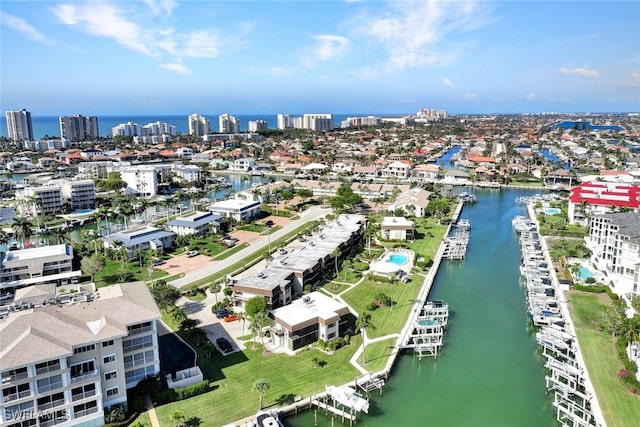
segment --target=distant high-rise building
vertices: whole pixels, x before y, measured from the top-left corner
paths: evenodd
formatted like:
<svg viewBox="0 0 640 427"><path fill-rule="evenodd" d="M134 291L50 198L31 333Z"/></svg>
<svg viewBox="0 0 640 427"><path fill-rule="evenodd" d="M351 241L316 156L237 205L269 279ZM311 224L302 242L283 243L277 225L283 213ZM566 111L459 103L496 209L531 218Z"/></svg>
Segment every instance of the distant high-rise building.
<svg viewBox="0 0 640 427"><path fill-rule="evenodd" d="M31 113L24 109L17 111L6 111L6 117L9 139L16 142L27 140L33 140L34 138L32 124Z"/></svg>
<svg viewBox="0 0 640 427"><path fill-rule="evenodd" d="M189 116L188 119L189 134L198 137L209 134L211 128L209 119L194 113Z"/></svg>
<svg viewBox="0 0 640 427"><path fill-rule="evenodd" d="M324 131L333 130L334 126L333 121L333 114L303 114L303 128L312 130L318 132Z"/></svg>
<svg viewBox="0 0 640 427"><path fill-rule="evenodd" d="M176 126L161 122L158 121L144 125L140 125L132 122L122 123L112 128L112 136L146 136L159 135L177 135Z"/></svg>
<svg viewBox="0 0 640 427"><path fill-rule="evenodd" d="M219 116L219 133L239 133L239 120L234 116L225 113Z"/></svg>
<svg viewBox="0 0 640 427"><path fill-rule="evenodd" d="M266 121L264 120L256 120L254 121L249 121L248 124L248 131L251 132L256 132L266 130L268 129L268 125Z"/></svg>
<svg viewBox="0 0 640 427"><path fill-rule="evenodd" d="M293 126L293 118L291 115L287 114L277 114L277 129L281 130L294 127Z"/></svg>
<svg viewBox="0 0 640 427"><path fill-rule="evenodd" d="M77 114L72 116L60 116L59 118L61 138L64 140L77 141L84 141L90 139L95 139L99 137L98 120L96 116L89 116L87 117Z"/></svg>

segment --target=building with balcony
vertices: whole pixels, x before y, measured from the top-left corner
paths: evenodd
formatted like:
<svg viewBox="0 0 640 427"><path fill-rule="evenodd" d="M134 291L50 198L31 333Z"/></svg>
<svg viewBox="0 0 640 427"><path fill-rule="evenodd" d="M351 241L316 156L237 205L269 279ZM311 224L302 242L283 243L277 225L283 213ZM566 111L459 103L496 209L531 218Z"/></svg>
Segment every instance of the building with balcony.
<svg viewBox="0 0 640 427"><path fill-rule="evenodd" d="M83 179L79 180L56 180L51 182L60 185L61 192L64 202L69 203L72 210L83 209L92 209L95 207L96 195L95 182L91 179Z"/></svg>
<svg viewBox="0 0 640 427"><path fill-rule="evenodd" d="M210 205L208 209L211 212L218 215L223 218L231 218L238 222L247 221L259 215L261 207L261 200L255 200L243 193L236 193L234 198L218 201Z"/></svg>
<svg viewBox="0 0 640 427"><path fill-rule="evenodd" d="M139 165L137 166L124 167L120 169L121 179L126 182L127 186L125 190L126 193L142 196L153 196L157 195L158 187L158 171L156 167L152 165Z"/></svg>
<svg viewBox="0 0 640 427"><path fill-rule="evenodd" d="M80 270L74 271L72 263L73 259L73 250L71 245L64 244L7 251L0 259L0 289L10 289L37 284L52 283L59 285L66 284L73 278L82 275Z"/></svg>
<svg viewBox="0 0 640 427"><path fill-rule="evenodd" d="M585 244L592 252L591 261L600 271L605 272L607 283L617 294L625 294L632 293L640 295L640 213L634 212L625 212L623 213L611 213L592 216L590 219L589 234L585 239Z"/></svg>
<svg viewBox="0 0 640 427"><path fill-rule="evenodd" d="M126 249L128 258L135 258L137 250L154 250L160 252L173 246L175 233L167 231L151 226L146 226L122 231L108 235L103 238L104 247L109 248L114 248L121 247Z"/></svg>
<svg viewBox="0 0 640 427"><path fill-rule="evenodd" d="M219 116L219 133L239 133L240 129L240 124L238 118L225 113Z"/></svg>
<svg viewBox="0 0 640 427"><path fill-rule="evenodd" d="M318 292L313 292L294 301L289 305L272 310L269 316L273 318L270 328L272 339L274 344L285 348L290 351L294 351L305 346L321 340L329 342L347 333L350 323L349 319L351 315L348 306L344 303Z"/></svg>
<svg viewBox="0 0 640 427"><path fill-rule="evenodd" d="M29 203L19 204L18 209L20 213L24 215L28 214L36 216L36 213L47 215L53 215L61 213L63 209L63 200L61 187L58 185L47 185L35 187L25 187L16 191L16 199L32 200L34 203Z"/></svg>
<svg viewBox="0 0 640 427"><path fill-rule="evenodd" d="M31 113L24 109L16 111L6 111L6 120L8 132L8 136L11 141L18 142L35 139L33 131Z"/></svg>
<svg viewBox="0 0 640 427"><path fill-rule="evenodd" d="M394 179L406 179L410 177L411 171L411 166L405 163L397 161L399 162L393 162L387 165L387 167L382 170L382 177Z"/></svg>
<svg viewBox="0 0 640 427"><path fill-rule="evenodd" d="M571 189L569 197L568 210L568 219L571 224L580 224L587 225L588 217L612 212L622 209L628 209L636 212L640 212L640 186L626 183L598 182L587 182Z"/></svg>
<svg viewBox="0 0 640 427"><path fill-rule="evenodd" d="M387 239L414 240L414 229L415 227L413 222L403 217L384 217L381 226L381 234L383 238Z"/></svg>
<svg viewBox="0 0 640 427"><path fill-rule="evenodd" d="M60 135L63 140L78 141L83 141L95 139L99 138L98 119L96 116L86 116L77 115L70 116L59 116L60 131Z"/></svg>
<svg viewBox="0 0 640 427"><path fill-rule="evenodd" d="M197 137L201 137L210 133L211 129L210 120L207 118L194 113L188 116L188 124L189 134Z"/></svg>
<svg viewBox="0 0 640 427"><path fill-rule="evenodd" d="M3 344L0 354L0 373L2 394L0 398L0 426L30 426L95 427L104 425L104 409L118 403L127 406L127 389L134 387L142 379L158 374L160 369L156 322L162 317L153 298L143 281L101 288L98 293L91 287L79 286L73 296L58 294L53 299L53 303L12 311L0 324L0 340Z"/></svg>

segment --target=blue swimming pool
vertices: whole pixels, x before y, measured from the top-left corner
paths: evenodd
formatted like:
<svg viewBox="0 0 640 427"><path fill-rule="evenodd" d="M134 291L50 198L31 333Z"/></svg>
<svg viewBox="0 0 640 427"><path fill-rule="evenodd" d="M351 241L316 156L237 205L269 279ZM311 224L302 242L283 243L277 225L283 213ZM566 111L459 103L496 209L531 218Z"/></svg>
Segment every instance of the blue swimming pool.
<svg viewBox="0 0 640 427"><path fill-rule="evenodd" d="M593 277L593 273L587 268L583 267L579 267L579 271L580 277L582 280L585 280L591 277Z"/></svg>
<svg viewBox="0 0 640 427"><path fill-rule="evenodd" d="M544 208L544 211L546 215L552 215L559 214L561 213L561 209L557 208Z"/></svg>
<svg viewBox="0 0 640 427"><path fill-rule="evenodd" d="M404 255L400 254L392 253L386 261L387 262L395 264L399 266L401 266L407 263L408 259L408 257Z"/></svg>

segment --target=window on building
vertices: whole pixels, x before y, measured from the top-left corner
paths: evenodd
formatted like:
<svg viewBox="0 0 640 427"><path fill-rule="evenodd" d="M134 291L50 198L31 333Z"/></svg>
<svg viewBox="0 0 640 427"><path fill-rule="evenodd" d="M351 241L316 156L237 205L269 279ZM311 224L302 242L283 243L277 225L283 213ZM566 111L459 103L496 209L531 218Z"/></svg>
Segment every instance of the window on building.
<svg viewBox="0 0 640 427"><path fill-rule="evenodd" d="M74 350L74 354L77 354L95 350L95 344L92 344L88 345L75 348Z"/></svg>
<svg viewBox="0 0 640 427"><path fill-rule="evenodd" d="M37 392L42 393L56 389L62 387L62 375L57 375L47 378L41 379L37 381Z"/></svg>
<svg viewBox="0 0 640 427"><path fill-rule="evenodd" d="M107 396L110 397L118 395L119 391L119 389L118 387L115 387L111 388L105 390Z"/></svg>
<svg viewBox="0 0 640 427"><path fill-rule="evenodd" d="M40 375L49 372L55 371L60 369L60 362L58 359L54 360L53 360L37 364L36 365L36 374Z"/></svg>
<svg viewBox="0 0 640 427"><path fill-rule="evenodd" d="M111 355L104 356L103 359L103 363L106 364L110 363L115 362L116 358L116 355L114 354L109 354Z"/></svg>
<svg viewBox="0 0 640 427"><path fill-rule="evenodd" d="M114 340L110 340L102 342L102 347L106 347L114 345Z"/></svg>
<svg viewBox="0 0 640 427"><path fill-rule="evenodd" d="M109 380L117 378L117 371L108 371L110 372L106 372L104 376L105 376L105 380Z"/></svg>
<svg viewBox="0 0 640 427"><path fill-rule="evenodd" d="M93 360L89 360L91 361L86 361L78 364L72 365L70 369L71 376L72 378L84 375L95 371L95 364Z"/></svg>
<svg viewBox="0 0 640 427"><path fill-rule="evenodd" d="M73 407L74 417L77 418L88 415L94 413L98 411L97 405L97 401L93 401L78 405Z"/></svg>
<svg viewBox="0 0 640 427"><path fill-rule="evenodd" d="M56 393L48 396L42 397L37 399L38 407L38 411L42 411L56 407L64 404L64 393L60 392L61 393Z"/></svg>
<svg viewBox="0 0 640 427"><path fill-rule="evenodd" d="M2 383L4 384L28 377L28 372L26 367L22 368L2 372Z"/></svg>
<svg viewBox="0 0 640 427"><path fill-rule="evenodd" d="M30 389L30 383L25 383L21 384L12 387L6 388L2 390L3 400L5 403L22 398L29 396L31 394Z"/></svg>
<svg viewBox="0 0 640 427"><path fill-rule="evenodd" d="M10 420L24 418L26 414L33 411L34 406L33 401L29 401L23 403L11 406L6 406L4 409L5 420Z"/></svg>
<svg viewBox="0 0 640 427"><path fill-rule="evenodd" d="M94 396L96 393L96 387L94 383L88 384L83 386L72 389L71 393L72 397L72 401L76 401L84 399L90 397Z"/></svg>

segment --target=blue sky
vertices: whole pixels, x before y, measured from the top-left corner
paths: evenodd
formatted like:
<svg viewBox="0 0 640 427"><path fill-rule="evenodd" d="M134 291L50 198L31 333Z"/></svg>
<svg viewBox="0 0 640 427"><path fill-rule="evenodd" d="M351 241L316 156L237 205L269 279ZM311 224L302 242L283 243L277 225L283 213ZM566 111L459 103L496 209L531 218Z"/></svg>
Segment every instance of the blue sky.
<svg viewBox="0 0 640 427"><path fill-rule="evenodd" d="M439 108L455 113L475 113L640 111L640 1L396 1L167 1L161 0L127 1L33 1L1 0L0 5L1 110L27 109L34 115L183 114L198 113L414 113L419 108Z"/></svg>

